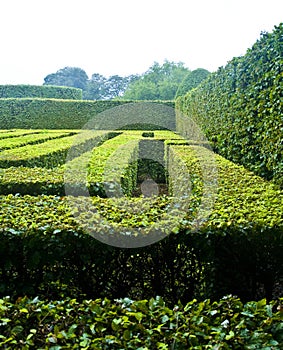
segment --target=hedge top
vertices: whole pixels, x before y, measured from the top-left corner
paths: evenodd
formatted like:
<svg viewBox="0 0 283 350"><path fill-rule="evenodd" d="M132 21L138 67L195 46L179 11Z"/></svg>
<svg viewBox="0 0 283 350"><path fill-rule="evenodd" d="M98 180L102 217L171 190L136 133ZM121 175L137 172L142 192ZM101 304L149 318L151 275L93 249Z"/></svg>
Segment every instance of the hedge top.
<svg viewBox="0 0 283 350"><path fill-rule="evenodd" d="M63 99L82 100L82 90L77 88L61 86L48 86L26 85L0 85L0 98L50 98Z"/></svg>

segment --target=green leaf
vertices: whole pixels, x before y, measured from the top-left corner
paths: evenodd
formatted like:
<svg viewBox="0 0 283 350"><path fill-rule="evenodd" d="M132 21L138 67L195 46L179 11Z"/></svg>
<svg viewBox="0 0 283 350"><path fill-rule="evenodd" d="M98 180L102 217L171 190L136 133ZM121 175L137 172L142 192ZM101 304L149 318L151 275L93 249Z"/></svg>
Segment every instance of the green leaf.
<svg viewBox="0 0 283 350"><path fill-rule="evenodd" d="M166 323L169 319L170 318L166 315L164 315L163 317L162 315L161 321L163 324Z"/></svg>
<svg viewBox="0 0 283 350"><path fill-rule="evenodd" d="M24 328L22 326L18 325L14 327L13 327L11 331L12 334L17 335L23 332L24 330Z"/></svg>
<svg viewBox="0 0 283 350"><path fill-rule="evenodd" d="M130 330L126 330L123 332L123 336L124 340L129 341L132 337L132 332Z"/></svg>

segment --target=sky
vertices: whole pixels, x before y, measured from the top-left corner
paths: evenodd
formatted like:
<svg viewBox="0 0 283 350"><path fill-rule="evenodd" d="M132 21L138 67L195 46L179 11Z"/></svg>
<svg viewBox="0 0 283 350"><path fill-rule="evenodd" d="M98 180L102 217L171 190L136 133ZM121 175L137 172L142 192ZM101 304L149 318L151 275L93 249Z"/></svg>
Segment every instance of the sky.
<svg viewBox="0 0 283 350"><path fill-rule="evenodd" d="M204 68L212 72L223 66L234 57L242 56L260 37L260 33L264 31L271 32L283 19L283 0L130 0L1 0L0 5L0 84L29 84L42 85L45 77L65 67L78 67L84 70L90 78L92 74L99 73L107 77L114 75L126 76L133 74L143 74L155 61L161 64L166 60L183 63L190 70Z"/></svg>

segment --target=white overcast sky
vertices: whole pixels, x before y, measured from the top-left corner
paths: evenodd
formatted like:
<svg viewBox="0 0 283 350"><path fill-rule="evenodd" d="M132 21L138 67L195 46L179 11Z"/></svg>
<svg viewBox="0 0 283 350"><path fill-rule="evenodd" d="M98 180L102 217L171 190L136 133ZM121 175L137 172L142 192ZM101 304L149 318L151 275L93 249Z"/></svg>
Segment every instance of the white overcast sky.
<svg viewBox="0 0 283 350"><path fill-rule="evenodd" d="M271 32L283 19L283 0L132 0L1 0L0 5L0 31L1 35L0 68L0 84L42 84L45 76L67 66L79 67L85 70L89 77L94 73L99 73L107 77L116 74L123 76L144 72L156 61L162 64L164 60L183 62L188 69L204 68L215 71L236 56L244 55L247 49L255 43L262 31Z"/></svg>

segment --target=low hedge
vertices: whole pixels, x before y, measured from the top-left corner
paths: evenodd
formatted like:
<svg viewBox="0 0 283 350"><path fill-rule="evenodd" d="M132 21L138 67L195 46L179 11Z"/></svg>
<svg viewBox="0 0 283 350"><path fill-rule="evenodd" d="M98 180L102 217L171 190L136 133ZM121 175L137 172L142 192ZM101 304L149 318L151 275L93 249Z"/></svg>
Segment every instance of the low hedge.
<svg viewBox="0 0 283 350"><path fill-rule="evenodd" d="M188 146L171 146L172 151L186 164L191 181L191 193L190 202L192 215L186 217L183 226L189 235L193 239L207 269L207 287L211 285L210 295L222 295L229 291L248 299L257 297L262 287L265 291L266 295L271 300L274 289L279 282L283 280L283 257L281 253L283 246L283 222L282 218L283 194L277 186L267 182L248 171L242 166L238 166L205 148L196 145ZM175 181L182 183L183 169L179 172L176 166ZM191 234L190 229L198 231L196 235ZM197 218L200 212L199 224Z"/></svg>
<svg viewBox="0 0 283 350"><path fill-rule="evenodd" d="M191 181L190 206L183 217L177 216L177 228L162 240L152 245L139 248L123 249L106 245L88 235L88 224L95 222L83 198L76 198L76 202L85 214L84 225L80 225L75 219L69 206L69 202L66 197L8 195L0 197L1 204L0 211L1 223L0 248L0 291L2 295L43 295L57 298L61 295L86 296L91 298L104 297L115 298L124 296L144 298L149 298L153 295L161 295L168 303L185 302L197 296L217 298L229 293L237 295L244 300L250 300L266 297L270 299L277 295L283 280L283 227L282 216L283 194L278 188L236 165L218 156L214 157L218 168L217 183L217 190L212 208L207 219L197 221L203 202L203 193L208 190L202 184L202 175L197 148L201 148L206 154L207 168L213 155L208 149L199 146L179 145L170 148L175 155L175 169L176 187L179 177L183 177L183 163L187 166ZM143 202L138 198L131 200L131 211L126 208L126 198L93 198L93 203L100 214L120 232L119 227L128 232L127 227L133 227L147 235L150 227L154 222L166 231L167 226L162 224L163 215L171 208L177 211L181 198L174 199L165 196L144 198ZM92 226L96 236L114 234L107 231L103 221L99 221ZM209 183L210 175L209 170L207 177ZM133 240L137 237L127 237Z"/></svg>
<svg viewBox="0 0 283 350"><path fill-rule="evenodd" d="M44 85L40 86L36 85L0 85L0 99L7 98L48 98L65 99L82 100L82 90L80 89L70 87L48 86Z"/></svg>
<svg viewBox="0 0 283 350"><path fill-rule="evenodd" d="M57 130L57 133L54 129L54 132L46 132L30 133L26 135L22 135L21 137L11 137L7 139L8 138L1 139L0 137L0 151L16 148L28 145L43 143L48 140L61 138L62 137L69 136L75 133L70 132L58 131Z"/></svg>
<svg viewBox="0 0 283 350"><path fill-rule="evenodd" d="M7 129L79 129L84 128L110 130L123 128L132 129L164 129L175 130L175 125L174 102L167 101L141 102L111 100L105 101L83 101L52 99L35 99L27 98L15 99L12 98L8 99L0 99L0 129ZM129 105L126 108L125 104Z"/></svg>
<svg viewBox="0 0 283 350"><path fill-rule="evenodd" d="M70 162L68 166L64 164L53 168L43 168L42 165L36 167L18 166L20 167L12 166L1 170L0 177L0 194L26 194L35 195L44 194L65 196L65 190L64 186L66 169L69 169L69 173L70 183L74 184L82 167L84 160L92 163L89 178L90 185L86 185L91 195L97 195L105 197L105 191L103 183L103 178L104 168L108 158L114 153L116 148L120 147L127 142L145 138L147 143L152 139L143 136L141 131L124 131L124 135L116 140L116 136L122 133L122 131L115 132L107 132L101 140L103 142L114 137L112 141L105 142L99 148L94 149L92 158L89 154L83 154ZM124 193L132 193L137 181L136 171L137 164L121 157L118 163L120 170L124 168L125 172L122 177L123 189ZM162 140L167 139L178 138L178 136L169 131L155 131L155 142L164 144ZM26 136L0 140L0 147L2 142L4 147L8 148L11 143L22 144L26 138L33 137L30 133ZM40 130L38 131L34 130L35 135L55 135L58 131L46 131ZM161 165L157 164L151 175L154 177ZM104 131L92 131L93 134L100 133ZM142 166L146 171L148 169L143 162ZM128 153L133 147L129 145ZM152 150L152 154L156 154L156 150ZM84 176L83 183L85 183L86 173ZM152 170L152 163L148 165ZM126 169L127 164L132 165ZM15 154L19 153L15 150ZM137 159L137 155L133 158Z"/></svg>
<svg viewBox="0 0 283 350"><path fill-rule="evenodd" d="M282 304L283 300L267 303L266 300L244 303L238 299L229 295L213 302L208 299L200 302L196 300L191 301L183 306L168 307L162 298L158 297L147 300L132 300L128 298L123 298L113 301L106 299L86 300L79 302L75 299L67 299L60 301L44 301L37 299L19 298L16 303L12 303L9 298L0 299L0 346L5 349L49 349L54 350L67 349L132 349L136 350L167 349L187 350L192 349L232 349L236 350L251 349L281 349L283 341L283 326Z"/></svg>
<svg viewBox="0 0 283 350"><path fill-rule="evenodd" d="M66 161L69 150L72 149L72 156L75 157L79 154L88 151L107 137L108 133L105 131L98 131L89 133L85 132L79 134L74 132L68 133L59 138L55 139L53 138L45 141L45 142L34 145L35 144L28 144L19 148L8 149L1 152L0 159L0 168L7 168L16 166L35 167L40 167L53 168L59 165L63 165Z"/></svg>
<svg viewBox="0 0 283 350"><path fill-rule="evenodd" d="M30 134L34 134L42 131L41 129L41 131L30 129L2 129L4 130L0 130L0 140L4 139L11 138L28 135ZM61 130L59 131L64 131L62 130Z"/></svg>
<svg viewBox="0 0 283 350"><path fill-rule="evenodd" d="M137 166L135 162L137 158L138 146L138 142L142 135L135 134L123 133L115 138L106 142L100 147L93 150L89 161L89 172L88 179L90 191L91 193L95 193L95 188L99 189L98 195L105 197L106 195L105 191L107 191L110 197L112 192L117 194L116 190L122 194L120 195L126 194L130 196L136 186L137 170ZM115 186L120 185L122 192Z"/></svg>

